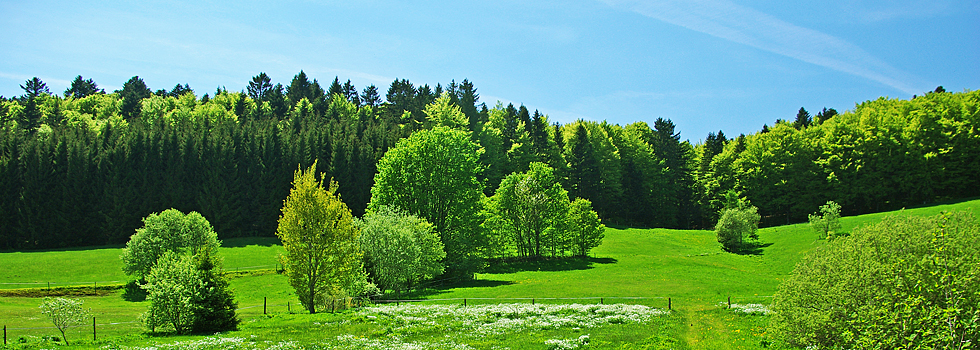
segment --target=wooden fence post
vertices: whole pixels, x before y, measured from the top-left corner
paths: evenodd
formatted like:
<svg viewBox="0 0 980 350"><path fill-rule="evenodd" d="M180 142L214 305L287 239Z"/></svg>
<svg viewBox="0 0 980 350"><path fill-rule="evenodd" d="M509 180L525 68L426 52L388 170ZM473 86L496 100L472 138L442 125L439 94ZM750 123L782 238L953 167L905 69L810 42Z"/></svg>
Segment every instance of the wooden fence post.
<svg viewBox="0 0 980 350"><path fill-rule="evenodd" d="M8 326L4 325L4 345L7 345L7 327Z"/></svg>
<svg viewBox="0 0 980 350"><path fill-rule="evenodd" d="M264 297L263 306L263 314L267 314L267 297Z"/></svg>
<svg viewBox="0 0 980 350"><path fill-rule="evenodd" d="M729 295L728 300L728 309L731 309L731 298Z"/></svg>
<svg viewBox="0 0 980 350"><path fill-rule="evenodd" d="M532 305L535 305L535 298L532 298Z"/></svg>
<svg viewBox="0 0 980 350"><path fill-rule="evenodd" d="M96 322L96 317L93 316L93 324L92 322L93 328L93 341L96 341L97 339Z"/></svg>
<svg viewBox="0 0 980 350"><path fill-rule="evenodd" d="M672 301L670 297L668 297L668 310L672 310L672 304L671 306Z"/></svg>
<svg viewBox="0 0 980 350"><path fill-rule="evenodd" d="M467 306L467 300L468 299L464 298L464 307Z"/></svg>
<svg viewBox="0 0 980 350"><path fill-rule="evenodd" d="M604 298L601 297L600 300L600 305L604 304Z"/></svg>
<svg viewBox="0 0 980 350"><path fill-rule="evenodd" d="M291 302L287 302L287 312L291 314L290 303Z"/></svg>

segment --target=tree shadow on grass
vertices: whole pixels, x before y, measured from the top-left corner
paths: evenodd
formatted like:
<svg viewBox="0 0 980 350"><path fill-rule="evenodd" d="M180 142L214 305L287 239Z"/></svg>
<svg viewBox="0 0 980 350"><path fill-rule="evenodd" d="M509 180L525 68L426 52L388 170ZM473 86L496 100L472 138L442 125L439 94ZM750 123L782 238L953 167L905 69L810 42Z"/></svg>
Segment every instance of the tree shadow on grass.
<svg viewBox="0 0 980 350"><path fill-rule="evenodd" d="M754 242L745 242L740 246L734 247L728 251L735 254L742 255L762 255L763 249L774 244L772 243L765 243L756 241Z"/></svg>
<svg viewBox="0 0 980 350"><path fill-rule="evenodd" d="M525 271L559 271L584 270L593 268L593 264L613 264L619 262L613 258L571 257L569 258L557 258L553 259L543 258L537 258L495 262L488 268L484 271L485 273L498 274L513 273Z"/></svg>
<svg viewBox="0 0 980 350"><path fill-rule="evenodd" d="M460 288L489 288L513 284L516 282L510 281L495 280L485 279L477 279L473 280L463 280L438 284L399 293L390 292L383 295L380 299L387 300L409 300L426 299L430 297L446 293L453 289Z"/></svg>
<svg viewBox="0 0 980 350"><path fill-rule="evenodd" d="M276 237L236 237L234 238L221 239L221 247L226 248L234 248L252 246L252 245L259 246L267 246L265 247L281 245L281 241Z"/></svg>

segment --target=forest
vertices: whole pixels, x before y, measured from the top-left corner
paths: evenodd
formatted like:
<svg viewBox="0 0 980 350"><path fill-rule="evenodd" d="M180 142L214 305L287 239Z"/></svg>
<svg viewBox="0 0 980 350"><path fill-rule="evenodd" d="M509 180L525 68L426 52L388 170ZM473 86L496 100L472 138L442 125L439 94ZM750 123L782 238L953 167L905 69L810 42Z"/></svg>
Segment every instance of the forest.
<svg viewBox="0 0 980 350"><path fill-rule="evenodd" d="M980 191L980 91L946 92L940 88L908 100L884 98L863 102L842 113L826 108L812 116L804 109L751 135L728 136L721 131L707 135L701 143L686 142L670 120L652 117L652 125L639 121L625 126L584 120L561 124L528 107L481 102L475 85L467 80L431 87L396 78L383 96L375 85L360 89L337 78L325 87L301 71L285 86L262 73L253 78L245 91L218 90L200 95L186 84L153 91L138 77L131 78L119 91L107 92L79 75L62 95L51 91L37 77L24 83L22 96L0 97L0 250L25 250L125 243L147 215L171 208L198 212L208 219L221 238L273 235L295 171L316 164L316 171L337 182L337 191L355 217L365 215L381 158L402 139L447 122L429 112L454 106L464 115L460 126L478 146L479 180L484 197L493 197L509 174L528 172L545 164L570 199L587 198L604 223L636 227L711 228L725 205L742 200L757 206L764 226L800 222L829 200L839 203L846 216L977 196Z"/></svg>

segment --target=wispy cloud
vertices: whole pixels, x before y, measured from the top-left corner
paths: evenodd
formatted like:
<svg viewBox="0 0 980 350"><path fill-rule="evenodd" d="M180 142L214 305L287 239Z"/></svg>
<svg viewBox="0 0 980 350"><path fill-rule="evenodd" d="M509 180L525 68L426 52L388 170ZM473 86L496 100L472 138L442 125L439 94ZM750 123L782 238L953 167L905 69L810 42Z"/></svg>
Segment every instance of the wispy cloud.
<svg viewBox="0 0 980 350"><path fill-rule="evenodd" d="M797 26L762 12L724 0L603 0L608 4L652 18L731 41L878 82L910 95L923 91L923 84L913 82L915 78L893 67L857 46L846 41L818 31Z"/></svg>

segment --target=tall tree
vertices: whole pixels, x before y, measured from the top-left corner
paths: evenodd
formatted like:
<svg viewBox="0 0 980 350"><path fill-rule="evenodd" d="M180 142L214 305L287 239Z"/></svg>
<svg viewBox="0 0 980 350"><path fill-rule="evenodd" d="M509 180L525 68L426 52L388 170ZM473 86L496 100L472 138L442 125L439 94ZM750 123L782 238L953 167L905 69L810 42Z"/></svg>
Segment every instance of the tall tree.
<svg viewBox="0 0 980 350"><path fill-rule="evenodd" d="M134 76L123 85L123 89L118 91L122 100L121 113L124 119L135 119L141 117L141 104L143 99L148 98L152 95L151 91L146 85L144 81L137 76Z"/></svg>
<svg viewBox="0 0 980 350"><path fill-rule="evenodd" d="M20 85L21 89L24 90L28 98L34 98L38 97L42 94L51 94L46 84L37 77L33 77L33 78L26 81L24 85Z"/></svg>
<svg viewBox="0 0 980 350"><path fill-rule="evenodd" d="M374 107L381 105L381 99L380 95L376 86L372 84L368 86L363 90L361 94L360 99L364 105Z"/></svg>
<svg viewBox="0 0 980 350"><path fill-rule="evenodd" d="M338 186L336 182L331 181L328 188L324 188L322 182L315 177L316 162L308 168L295 170L293 187L285 201L276 234L282 241L286 254L281 257L290 284L295 290L303 306L311 313L316 313L318 304L323 306L328 297L345 297L358 292L352 289L363 276L361 261L363 255L359 241L360 231L353 223L353 215L336 192Z"/></svg>
<svg viewBox="0 0 980 350"><path fill-rule="evenodd" d="M294 76L290 84L286 89L286 96L291 106L295 106L299 101L305 98L312 102L312 83L302 69L301 71Z"/></svg>
<svg viewBox="0 0 980 350"><path fill-rule="evenodd" d="M381 158L375 178L369 210L374 210L382 206L391 206L425 219L434 224L446 249L446 275L459 278L472 278L472 273L483 267L483 242L480 226L480 213L482 209L482 186L477 177L482 168L478 161L482 149L470 139L469 132L441 127L436 127L430 130L421 130L400 141Z"/></svg>
<svg viewBox="0 0 980 350"><path fill-rule="evenodd" d="M571 188L570 195L574 197L589 199L594 200L598 195L601 178L599 167L599 163L592 144L589 139L589 135L583 123L578 123L569 142L570 151L567 157L569 165L569 183Z"/></svg>
<svg viewBox="0 0 980 350"><path fill-rule="evenodd" d="M793 124L794 128L800 130L810 125L812 121L811 115L802 106L799 111Z"/></svg>
<svg viewBox="0 0 980 350"><path fill-rule="evenodd" d="M253 77L247 86L248 95L257 103L261 104L261 102L269 101L270 95L274 86L271 83L271 78L266 73L262 72L258 75Z"/></svg>
<svg viewBox="0 0 980 350"><path fill-rule="evenodd" d="M65 90L64 95L66 97L73 97L77 99L96 94L97 93L104 93L104 91L99 89L96 83L91 79L85 79L79 74L72 82L70 87Z"/></svg>

